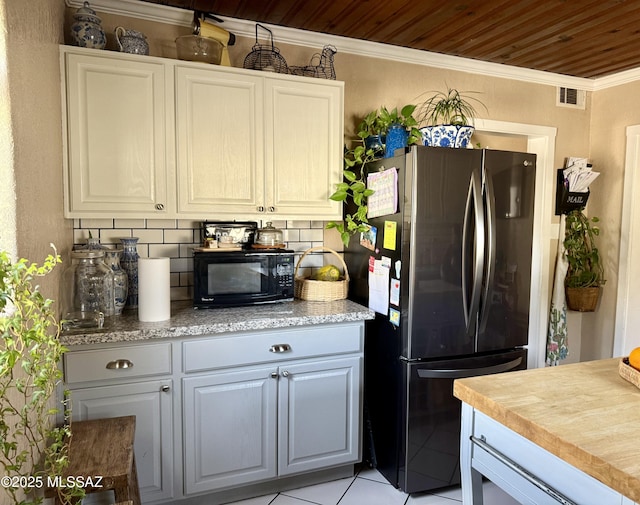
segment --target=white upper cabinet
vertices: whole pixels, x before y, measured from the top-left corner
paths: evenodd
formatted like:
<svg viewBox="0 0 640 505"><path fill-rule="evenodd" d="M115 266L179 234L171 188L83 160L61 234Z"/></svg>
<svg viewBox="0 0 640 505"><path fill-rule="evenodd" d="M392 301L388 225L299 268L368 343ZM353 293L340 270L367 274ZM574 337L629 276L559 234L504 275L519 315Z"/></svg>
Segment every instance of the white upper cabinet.
<svg viewBox="0 0 640 505"><path fill-rule="evenodd" d="M65 110L65 216L70 217L153 217L261 219L335 219L341 217L341 204L328 198L342 178L343 112L344 87L342 82L285 75L159 58L62 46Z"/></svg>
<svg viewBox="0 0 640 505"><path fill-rule="evenodd" d="M264 166L262 125L263 121L263 80L260 76L217 72L213 72L208 68L200 68L176 66L176 101L178 189L178 211L182 213L255 213L260 206L264 207Z"/></svg>
<svg viewBox="0 0 640 505"><path fill-rule="evenodd" d="M66 101L67 157L65 165L65 216L70 217L111 217L115 214L123 216L140 215L163 217L167 211L167 177L165 79L167 70L164 64L144 61L132 61L98 57L86 54L66 54Z"/></svg>

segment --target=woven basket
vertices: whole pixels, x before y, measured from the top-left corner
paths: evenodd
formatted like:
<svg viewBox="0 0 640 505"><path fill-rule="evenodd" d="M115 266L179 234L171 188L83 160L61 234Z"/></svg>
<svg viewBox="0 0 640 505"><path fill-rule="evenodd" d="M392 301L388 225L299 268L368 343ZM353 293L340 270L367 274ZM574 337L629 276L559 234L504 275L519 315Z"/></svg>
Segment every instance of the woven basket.
<svg viewBox="0 0 640 505"><path fill-rule="evenodd" d="M303 300L312 301L332 301L346 299L348 294L349 276L346 264L337 252L329 248L323 246L319 246L308 249L300 258L296 266L294 274L294 280L295 284L294 291L295 297ZM298 277L298 271L299 267L304 257L309 253L320 250L323 250L331 253L336 256L342 265L344 270L344 275L337 281L323 281L313 280L308 277Z"/></svg>
<svg viewBox="0 0 640 505"><path fill-rule="evenodd" d="M618 370L620 376L640 389L640 371L637 370L630 365L627 357L620 359Z"/></svg>

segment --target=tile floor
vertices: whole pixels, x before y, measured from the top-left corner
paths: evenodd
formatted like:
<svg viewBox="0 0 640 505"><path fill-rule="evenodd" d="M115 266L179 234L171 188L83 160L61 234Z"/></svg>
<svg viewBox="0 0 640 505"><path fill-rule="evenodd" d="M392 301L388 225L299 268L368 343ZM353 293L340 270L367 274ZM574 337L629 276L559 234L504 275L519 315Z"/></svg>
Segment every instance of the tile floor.
<svg viewBox="0 0 640 505"><path fill-rule="evenodd" d="M430 493L424 493L408 495L398 490L388 483L376 469L363 468L353 477L307 487L235 502L228 505L454 505L462 503L461 492L459 487L445 489ZM519 505L516 501L491 482L485 482L484 489L484 502L491 505Z"/></svg>

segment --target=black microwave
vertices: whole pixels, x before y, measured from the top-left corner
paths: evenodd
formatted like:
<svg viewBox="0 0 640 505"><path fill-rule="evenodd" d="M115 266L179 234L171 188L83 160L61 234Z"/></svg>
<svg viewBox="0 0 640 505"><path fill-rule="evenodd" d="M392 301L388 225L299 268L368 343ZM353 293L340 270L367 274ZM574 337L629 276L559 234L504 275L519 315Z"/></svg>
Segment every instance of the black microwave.
<svg viewBox="0 0 640 505"><path fill-rule="evenodd" d="M212 251L200 250L194 251L193 262L193 299L195 308L207 308L239 306L286 301L291 301L294 297L294 252L289 250L277 249L271 250Z"/></svg>

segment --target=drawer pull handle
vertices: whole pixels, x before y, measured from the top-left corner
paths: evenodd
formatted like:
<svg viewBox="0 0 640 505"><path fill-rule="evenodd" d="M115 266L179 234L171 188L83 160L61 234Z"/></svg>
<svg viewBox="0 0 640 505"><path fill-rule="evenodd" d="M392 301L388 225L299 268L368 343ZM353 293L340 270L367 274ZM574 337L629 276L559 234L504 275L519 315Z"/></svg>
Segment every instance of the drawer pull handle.
<svg viewBox="0 0 640 505"><path fill-rule="evenodd" d="M134 366L133 364L130 360L124 359L116 359L118 360L111 361L107 363L106 368L111 370L124 369L132 368Z"/></svg>
<svg viewBox="0 0 640 505"><path fill-rule="evenodd" d="M288 352L292 350L291 346L288 344L275 344L270 347L269 351L272 352L277 353L281 353Z"/></svg>

